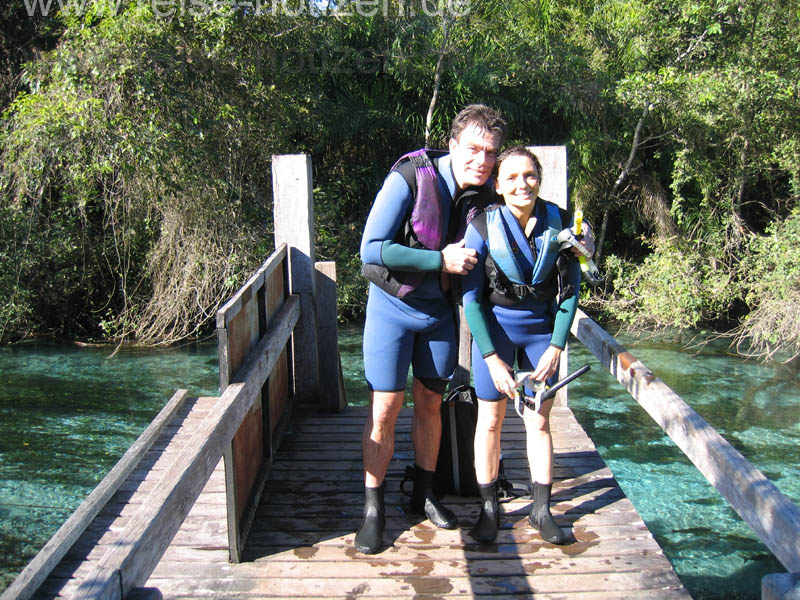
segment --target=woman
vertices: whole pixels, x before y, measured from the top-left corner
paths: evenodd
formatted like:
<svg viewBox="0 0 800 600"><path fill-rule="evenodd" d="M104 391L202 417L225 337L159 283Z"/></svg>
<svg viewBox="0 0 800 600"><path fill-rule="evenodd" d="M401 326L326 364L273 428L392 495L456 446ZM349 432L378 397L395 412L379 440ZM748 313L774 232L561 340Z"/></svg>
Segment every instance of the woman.
<svg viewBox="0 0 800 600"><path fill-rule="evenodd" d="M513 367L516 358L520 370L533 370L534 380L544 381L554 376L576 311L580 282L580 266L572 254L560 251L554 235L571 224L572 219L555 205L538 198L542 167L535 155L522 146L504 151L497 159L495 188L504 203L489 208L473 220L466 232L465 246L477 250L478 264L464 279L463 302L468 323L473 336L473 373L479 408L475 439L475 464L482 505L479 518L470 535L485 544L496 538L499 521L496 487L499 466L501 429L508 399L517 393ZM538 411L526 407L523 411L534 502L529 517L530 523L546 540L560 545L567 539L550 512L553 452L548 422L553 400L543 401ZM531 388L526 385L526 394L532 394Z"/></svg>

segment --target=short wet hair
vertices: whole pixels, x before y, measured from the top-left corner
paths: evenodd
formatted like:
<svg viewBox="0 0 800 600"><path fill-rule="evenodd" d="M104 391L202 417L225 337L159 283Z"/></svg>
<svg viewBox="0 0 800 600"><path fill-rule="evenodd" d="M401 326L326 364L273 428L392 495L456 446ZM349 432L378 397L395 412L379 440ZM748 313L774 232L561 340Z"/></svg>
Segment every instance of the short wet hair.
<svg viewBox="0 0 800 600"><path fill-rule="evenodd" d="M481 104L473 104L464 108L457 114L452 123L450 133L450 139L458 140L459 137L466 128L473 125L481 129L494 135L498 141L498 146L501 145L505 137L507 125L500 112L488 106Z"/></svg>
<svg viewBox="0 0 800 600"><path fill-rule="evenodd" d="M531 159L536 169L540 184L542 180L542 169L541 164L537 156L527 148L525 146L517 145L509 148L500 153L496 161L493 174L495 178L498 176L500 166L505 159L514 156L523 156Z"/></svg>

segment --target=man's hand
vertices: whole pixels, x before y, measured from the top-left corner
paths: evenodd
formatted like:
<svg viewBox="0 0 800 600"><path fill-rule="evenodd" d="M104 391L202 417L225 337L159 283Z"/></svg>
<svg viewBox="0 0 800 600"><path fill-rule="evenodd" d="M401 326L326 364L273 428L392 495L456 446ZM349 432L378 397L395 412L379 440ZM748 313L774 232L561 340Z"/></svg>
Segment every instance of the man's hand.
<svg viewBox="0 0 800 600"><path fill-rule="evenodd" d="M442 271L452 274L465 275L474 268L478 261L476 250L465 248L465 243L463 239L459 242L448 245L441 251L442 259Z"/></svg>

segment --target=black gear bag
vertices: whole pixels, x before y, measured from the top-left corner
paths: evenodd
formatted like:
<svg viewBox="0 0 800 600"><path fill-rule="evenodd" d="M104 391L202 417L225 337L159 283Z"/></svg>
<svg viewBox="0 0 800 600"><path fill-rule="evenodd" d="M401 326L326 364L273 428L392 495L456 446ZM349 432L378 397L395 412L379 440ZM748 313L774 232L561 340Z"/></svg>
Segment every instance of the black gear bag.
<svg viewBox="0 0 800 600"><path fill-rule="evenodd" d="M434 490L441 494L455 494L461 496L478 496L478 484L476 478L474 464L474 437L478 411L477 398L474 388L468 385L463 385L450 390L443 398L441 411L442 425L442 434L434 482Z"/></svg>

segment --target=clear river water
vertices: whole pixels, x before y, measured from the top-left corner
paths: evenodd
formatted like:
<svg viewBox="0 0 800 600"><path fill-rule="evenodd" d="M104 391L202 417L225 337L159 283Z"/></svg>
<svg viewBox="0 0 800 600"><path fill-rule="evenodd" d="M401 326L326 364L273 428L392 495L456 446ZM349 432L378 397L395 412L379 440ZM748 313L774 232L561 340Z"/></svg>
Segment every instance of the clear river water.
<svg viewBox="0 0 800 600"><path fill-rule="evenodd" d="M110 349L34 341L0 348L0 593L115 463L178 388L187 388L192 395L217 395L218 378L216 343L212 340L169 349L151 350L124 349L109 359ZM570 406L648 525L694 599L759 599L761 576L785 570L648 415L579 343L572 344L571 365L590 363L593 369L570 386ZM623 336L619 339L785 493L795 503L800 505L800 374L797 369L774 363L767 365L730 356L724 343L710 343L698 352L664 340ZM367 397L362 378L361 328L355 326L340 328L340 344L348 401L352 404L365 404Z"/></svg>

